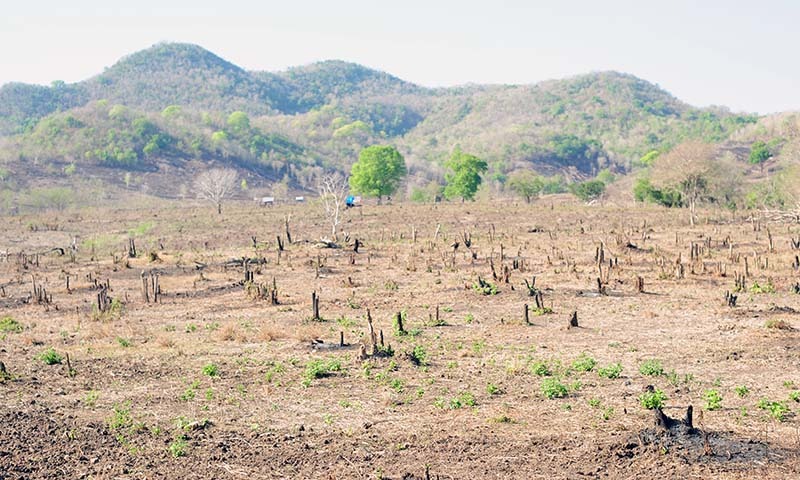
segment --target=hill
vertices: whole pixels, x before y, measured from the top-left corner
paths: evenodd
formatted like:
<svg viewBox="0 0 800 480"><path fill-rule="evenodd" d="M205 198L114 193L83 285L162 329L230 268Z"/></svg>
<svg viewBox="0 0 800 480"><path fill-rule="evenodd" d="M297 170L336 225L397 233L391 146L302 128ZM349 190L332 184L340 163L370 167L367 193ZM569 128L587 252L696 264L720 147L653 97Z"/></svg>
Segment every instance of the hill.
<svg viewBox="0 0 800 480"><path fill-rule="evenodd" d="M636 160L650 150L665 150L685 139L697 138L713 142L728 141L735 132L758 121L757 116L733 114L723 109L700 109L687 105L656 85L622 72L599 72L529 85L483 85L430 89L360 65L332 60L275 72L250 72L194 44L160 44L125 57L95 77L72 84L56 83L49 87L12 83L0 87L0 135L2 168L21 185L38 182L25 171L32 161L47 166L53 181L63 181L58 171L71 164L91 177L109 169L115 179L127 172L187 176L209 164L234 166L266 188L278 181L288 188L310 188L321 170L347 169L364 145L392 142L405 154L414 186L442 180L442 162L456 144L487 159L494 185L500 189L508 174L520 168L587 179L605 167L620 174L629 171ZM150 192L166 195L172 193L154 184ZM156 184L173 187L175 182L163 181Z"/></svg>

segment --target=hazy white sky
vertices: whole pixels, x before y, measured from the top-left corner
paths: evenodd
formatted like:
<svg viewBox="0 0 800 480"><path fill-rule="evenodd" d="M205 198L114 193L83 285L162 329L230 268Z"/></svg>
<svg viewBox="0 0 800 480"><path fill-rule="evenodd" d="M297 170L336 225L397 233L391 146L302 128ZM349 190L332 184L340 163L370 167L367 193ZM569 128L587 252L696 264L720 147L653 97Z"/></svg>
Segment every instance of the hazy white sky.
<svg viewBox="0 0 800 480"><path fill-rule="evenodd" d="M412 82L428 86L445 86L469 83L529 83L598 70L616 70L631 73L665 88L683 100L698 106L717 104L744 111L769 112L800 109L800 64L793 55L800 42L800 2L787 0L729 1L563 0L423 1L335 0L321 1L161 0L8 1L0 18L0 84L13 81L47 84L54 80L78 81L99 73L122 56L163 41L193 42L249 70L275 70L325 59L345 59L383 70Z"/></svg>

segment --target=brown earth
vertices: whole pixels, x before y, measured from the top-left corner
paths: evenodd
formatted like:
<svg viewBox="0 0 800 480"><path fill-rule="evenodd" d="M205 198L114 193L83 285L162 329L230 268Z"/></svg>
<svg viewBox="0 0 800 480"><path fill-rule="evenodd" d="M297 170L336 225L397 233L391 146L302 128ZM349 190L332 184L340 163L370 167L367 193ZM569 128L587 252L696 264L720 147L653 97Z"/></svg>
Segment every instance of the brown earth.
<svg viewBox="0 0 800 480"><path fill-rule="evenodd" d="M230 205L221 217L205 206L168 204L6 217L0 247L0 316L14 318L0 334L0 358L7 370L0 388L0 478L427 478L500 478L791 478L800 476L799 391L798 276L791 240L800 237L798 225L756 224L727 212L705 211L701 225L689 227L685 212L646 208L586 207L555 199L532 204L369 205L346 213L338 250L315 245L329 229L315 204L260 209L246 204ZM687 405L694 405L696 433L659 430L638 399L648 384L665 393L667 415L680 418ZM368 344L366 308L395 355L359 360L359 343ZM243 285L244 269L231 259L265 259L252 265L255 285L278 285L279 306L257 298ZM160 273L161 303L144 303L141 292L141 271ZM524 283L534 276L549 312L530 312L530 326L523 322L524 304L535 305ZM95 281L111 283L110 295L120 305L107 314L97 314ZM725 292L734 290L734 275L746 271L750 274L734 308L726 305ZM284 217L289 216L293 242L279 255L275 237L284 237ZM544 384L553 379L568 389L562 398L546 398ZM52 296L52 304L40 304L32 297L32 278ZM642 363L653 358L663 366L663 374L648 377L639 371ZM598 293L596 254L604 245L603 294ZM785 408L781 422L758 404L763 398ZM617 362L623 367L619 378L603 378L597 371ZM708 410L704 396L711 389L722 397L720 408ZM485 296L473 288L479 276L499 291ZM47 366L40 355L52 346L63 362ZM319 293L321 321L312 321L311 292ZM397 335L392 319L404 310L406 335ZM138 257L126 259L128 237L135 237ZM315 359L334 368L314 376ZM585 372L574 361L589 358L597 363ZM571 312L576 311L580 327L566 329ZM72 260L69 247L74 235L80 247ZM351 250L356 237L365 244L357 254ZM644 293L637 292L636 277L644 280ZM685 278L675 278L678 261ZM538 376L544 364L552 376ZM341 331L348 346L338 347Z"/></svg>

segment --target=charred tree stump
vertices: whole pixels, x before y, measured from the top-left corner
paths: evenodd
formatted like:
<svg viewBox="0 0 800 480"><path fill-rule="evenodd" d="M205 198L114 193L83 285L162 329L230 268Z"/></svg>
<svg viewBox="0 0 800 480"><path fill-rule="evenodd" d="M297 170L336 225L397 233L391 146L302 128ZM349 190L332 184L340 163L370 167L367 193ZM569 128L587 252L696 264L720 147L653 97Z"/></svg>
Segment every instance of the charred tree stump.
<svg viewBox="0 0 800 480"><path fill-rule="evenodd" d="M726 292L725 297L726 303L728 307L735 307L737 302L738 296L727 291Z"/></svg>
<svg viewBox="0 0 800 480"><path fill-rule="evenodd" d="M524 323L526 325L530 325L529 316L529 308L528 304L524 304L524 309L523 313Z"/></svg>
<svg viewBox="0 0 800 480"><path fill-rule="evenodd" d="M135 239L133 238L129 238L128 247L128 258L136 258L137 254L135 243Z"/></svg>
<svg viewBox="0 0 800 480"><path fill-rule="evenodd" d="M568 329L575 328L579 327L578 317L577 315L577 311L573 311L568 321L567 327Z"/></svg>
<svg viewBox="0 0 800 480"><path fill-rule="evenodd" d="M148 278L146 273L144 270L141 272L142 290L142 298L145 303L150 303L149 289Z"/></svg>
<svg viewBox="0 0 800 480"><path fill-rule="evenodd" d="M279 234L276 238L277 242L278 250L280 252L284 251L284 244L282 239L280 235Z"/></svg>
<svg viewBox="0 0 800 480"><path fill-rule="evenodd" d="M404 335L408 332L404 329L402 312L397 312L395 319L397 328L397 333L400 335Z"/></svg>
<svg viewBox="0 0 800 480"><path fill-rule="evenodd" d="M370 338L371 344L371 356L377 354L378 350L377 338L376 335L371 314L369 309L367 309L367 319Z"/></svg>
<svg viewBox="0 0 800 480"><path fill-rule="evenodd" d="M291 215L284 217L285 229L285 233L288 245L292 243L292 239L290 231L290 225ZM283 248L280 249L283 250Z"/></svg>
<svg viewBox="0 0 800 480"><path fill-rule="evenodd" d="M637 292L640 293L644 293L644 281L643 277L639 276L637 278Z"/></svg>
<svg viewBox="0 0 800 480"><path fill-rule="evenodd" d="M312 292L312 320L315 321L321 321L321 319L319 311L319 296L318 298L316 291Z"/></svg>

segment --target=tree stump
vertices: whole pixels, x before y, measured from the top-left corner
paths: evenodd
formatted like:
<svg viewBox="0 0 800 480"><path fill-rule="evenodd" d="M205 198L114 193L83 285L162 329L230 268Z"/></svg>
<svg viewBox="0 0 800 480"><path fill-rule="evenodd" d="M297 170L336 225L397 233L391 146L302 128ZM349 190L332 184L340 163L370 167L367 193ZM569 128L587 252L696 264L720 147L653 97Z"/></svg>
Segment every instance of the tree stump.
<svg viewBox="0 0 800 480"><path fill-rule="evenodd" d="M568 321L567 329L575 328L579 327L577 312L578 311L573 311Z"/></svg>

